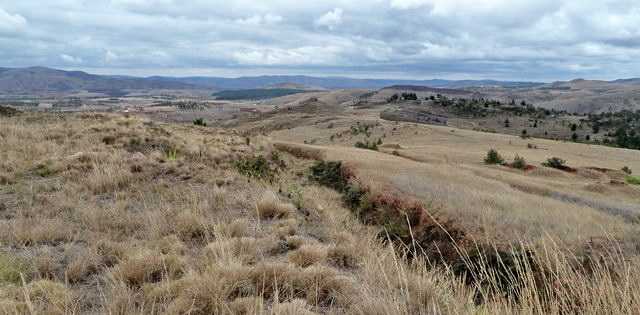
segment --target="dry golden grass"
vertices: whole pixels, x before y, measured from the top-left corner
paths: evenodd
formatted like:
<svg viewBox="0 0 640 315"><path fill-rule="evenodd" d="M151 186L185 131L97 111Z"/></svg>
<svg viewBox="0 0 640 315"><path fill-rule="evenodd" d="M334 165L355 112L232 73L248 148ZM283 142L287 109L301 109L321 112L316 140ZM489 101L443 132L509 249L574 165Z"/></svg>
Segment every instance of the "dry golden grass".
<svg viewBox="0 0 640 315"><path fill-rule="evenodd" d="M295 207L291 204L285 203L280 200L278 196L272 191L265 191L257 202L256 205L256 212L259 218L264 219L271 219L275 218L280 219L289 217L295 211Z"/></svg>
<svg viewBox="0 0 640 315"><path fill-rule="evenodd" d="M294 251L289 254L289 261L294 264L301 267L308 267L315 264L319 263L323 261L327 258L327 249L321 246L317 245L301 245L298 249Z"/></svg>
<svg viewBox="0 0 640 315"><path fill-rule="evenodd" d="M549 235L559 240L579 246L591 238L605 235L633 243L639 230L635 223L640 211L637 201L640 197L640 190L632 186L615 184L620 168L626 165L640 169L640 152L606 147L535 139L521 139L517 137L434 126L384 122L373 130L372 139L386 135L385 142L400 146L398 157L382 146L381 152L353 148L353 143L365 135L347 136L329 141L326 128L312 124L273 133L274 138L292 142L310 139L319 139L314 146L306 145L310 150L324 150L325 159L343 161L356 170L360 179L375 190L382 191L390 189L418 198L431 208L461 222L479 238L487 238L497 241L529 241L542 239ZM489 148L495 148L509 160L517 154L538 168L527 172L501 167L483 165L483 160ZM540 163L552 156L559 156L569 161L569 165L579 169L575 174L542 167ZM352 117L335 123L344 126L356 125ZM615 171L605 173L587 167L609 168ZM527 149L527 143L535 143L539 149ZM374 120L366 121L360 123L374 124ZM300 151L306 146L299 143Z"/></svg>
<svg viewBox="0 0 640 315"><path fill-rule="evenodd" d="M163 124L113 115L91 114L27 114L12 118L0 118L0 176L7 179L0 183L0 313L17 314L382 314L633 313L639 308L637 258L626 256L627 248L601 237L588 252L571 254L562 244L537 238L535 266L544 266L546 280L538 282L539 273L521 260L511 283L521 285L517 296L496 294L494 266L482 264L474 274L480 280L466 284L446 266L435 266L418 254L417 248L397 248L379 237L380 227L363 225L343 204L340 193L308 182L303 172L314 162L295 152L281 154L286 166L272 183L238 175L233 162L243 155L270 155L266 139L252 139L252 146L232 130ZM542 200L549 190L566 192L570 184L603 179L589 170L575 175L540 169L527 175L510 170L486 167L474 158L462 163L447 162L445 149L435 156L433 165L386 154L343 147L305 146L301 144L295 147L321 153L323 158L346 160L376 188L392 185L468 222L481 222L483 228L508 228L526 237L539 236L547 223L551 235L565 229L565 242L597 235L593 224L601 224L614 239L632 235L636 228L618 216L559 200ZM622 207L634 190L628 187L592 186L576 195L586 199L601 191L622 198L619 205L604 196L596 206ZM413 153L416 145L398 140L402 152ZM584 257L600 258L582 265ZM475 203L476 211L464 202Z"/></svg>

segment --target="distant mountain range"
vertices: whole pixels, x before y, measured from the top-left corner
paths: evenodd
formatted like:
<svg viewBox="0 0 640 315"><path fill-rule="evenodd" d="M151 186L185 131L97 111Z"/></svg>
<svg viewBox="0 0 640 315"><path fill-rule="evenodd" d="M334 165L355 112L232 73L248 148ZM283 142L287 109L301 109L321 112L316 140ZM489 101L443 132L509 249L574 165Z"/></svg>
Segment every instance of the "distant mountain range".
<svg viewBox="0 0 640 315"><path fill-rule="evenodd" d="M257 76L253 77L226 78L216 77L186 77L182 78L168 77L151 77L152 79L193 84L198 86L229 90L238 89L252 89L285 85L294 85L317 88L328 89L350 89L359 88L378 89L393 85L412 85L427 86L435 88L451 88L482 87L486 86L512 88L519 87L532 87L542 85L545 83L531 82L520 82L485 80L464 80L460 81L435 79L431 80L408 80L386 79L360 79L341 77L285 76Z"/></svg>
<svg viewBox="0 0 640 315"><path fill-rule="evenodd" d="M115 93L119 94L127 90L186 90L190 89L203 90L232 90L266 88L287 86L306 87L310 89L340 89L363 88L377 89L392 85L419 85L437 88L492 87L502 87L506 88L539 86L543 83L529 82L514 82L487 80L466 80L462 81L442 80L405 80L383 79L359 79L340 77L282 76L262 76L233 78L211 77L165 77L161 76L145 77L95 75L80 71L67 71L41 67L32 67L28 68L0 68L0 94L11 95L25 94L70 93L85 91L89 92L110 94Z"/></svg>
<svg viewBox="0 0 640 315"><path fill-rule="evenodd" d="M88 93L120 97L132 92L143 91L163 93L167 90L178 91L197 90L200 95L210 95L218 91L281 89L310 90L365 89L381 89L385 88L457 95L472 95L480 97L508 100L525 100L538 106L561 109L583 113L621 110L626 109L633 110L640 109L640 78L607 81L579 79L552 83L502 81L490 80L406 80L384 79L360 79L341 77L283 76L262 76L233 78L211 77L166 77L162 76L144 77L97 75L79 71L66 71L41 67L30 68L0 68L0 96L27 95L31 96L50 95L62 96L69 95L82 95ZM261 93L272 95L274 91L261 91Z"/></svg>
<svg viewBox="0 0 640 315"><path fill-rule="evenodd" d="M85 91L109 94L109 92L125 90L168 89L188 89L197 87L190 84L175 81L158 80L151 78L140 78L116 76L108 76L94 75L79 71L66 71L40 67L14 69L6 68L0 68L0 94L39 94L72 92Z"/></svg>

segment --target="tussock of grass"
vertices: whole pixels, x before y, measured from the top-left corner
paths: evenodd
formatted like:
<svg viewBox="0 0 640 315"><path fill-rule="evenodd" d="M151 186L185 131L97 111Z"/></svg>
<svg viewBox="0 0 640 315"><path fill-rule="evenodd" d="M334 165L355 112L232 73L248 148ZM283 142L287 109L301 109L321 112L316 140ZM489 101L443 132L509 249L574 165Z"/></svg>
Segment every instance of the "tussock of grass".
<svg viewBox="0 0 640 315"><path fill-rule="evenodd" d="M327 249L321 246L317 245L304 245L295 251L289 254L289 261L298 266L303 267L308 267L315 264L319 263L323 261L327 258Z"/></svg>
<svg viewBox="0 0 640 315"><path fill-rule="evenodd" d="M259 218L264 219L280 219L288 217L295 212L295 207L291 204L285 203L280 200L278 196L272 191L265 191L260 198L256 203L256 211Z"/></svg>
<svg viewBox="0 0 640 315"><path fill-rule="evenodd" d="M26 262L22 259L2 253L0 253L0 284L21 284L21 277L27 277L31 274L28 266Z"/></svg>
<svg viewBox="0 0 640 315"><path fill-rule="evenodd" d="M113 268L113 273L115 278L122 281L131 287L139 287L146 283L155 283L163 281L165 279L175 279L180 277L184 272L184 263L181 258L174 255L163 255L156 252L148 251L142 251L144 252L134 253L127 257L121 262Z"/></svg>

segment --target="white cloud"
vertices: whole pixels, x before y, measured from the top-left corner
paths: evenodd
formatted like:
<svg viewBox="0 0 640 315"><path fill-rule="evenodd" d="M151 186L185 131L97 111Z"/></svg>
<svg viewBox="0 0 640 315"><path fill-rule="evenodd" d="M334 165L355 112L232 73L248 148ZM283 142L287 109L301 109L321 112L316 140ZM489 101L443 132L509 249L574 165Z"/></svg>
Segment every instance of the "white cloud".
<svg viewBox="0 0 640 315"><path fill-rule="evenodd" d="M326 27L331 30L334 30L338 26L342 24L343 20L343 10L340 8L336 8L326 13L317 19L314 24L320 27Z"/></svg>
<svg viewBox="0 0 640 315"><path fill-rule="evenodd" d="M104 56L104 59L105 63L109 64L115 62L119 59L119 56L115 53L110 50L107 50Z"/></svg>
<svg viewBox="0 0 640 315"><path fill-rule="evenodd" d="M27 25L27 21L22 15L18 14L11 14L6 11L0 7L0 33L9 33L19 31L23 29Z"/></svg>
<svg viewBox="0 0 640 315"><path fill-rule="evenodd" d="M82 58L78 57L76 57L66 54L61 54L60 57L64 62L71 64L79 64L83 63L83 62Z"/></svg>
<svg viewBox="0 0 640 315"><path fill-rule="evenodd" d="M36 0L0 1L0 66L27 66L34 65L104 67L124 69L170 67L188 72L192 69L223 68L228 70L266 67L286 71L345 72L362 69L371 73L405 73L413 77L456 76L498 76L511 79L567 78L579 71L582 75L609 78L640 74L640 2L636 0L334 0L318 1L280 0L189 0L119 0L97 1L75 0Z"/></svg>
<svg viewBox="0 0 640 315"><path fill-rule="evenodd" d="M252 26L267 25L275 24L280 22L284 19L281 16L269 14L263 15L254 15L250 17L246 18L236 19L236 22L240 24Z"/></svg>

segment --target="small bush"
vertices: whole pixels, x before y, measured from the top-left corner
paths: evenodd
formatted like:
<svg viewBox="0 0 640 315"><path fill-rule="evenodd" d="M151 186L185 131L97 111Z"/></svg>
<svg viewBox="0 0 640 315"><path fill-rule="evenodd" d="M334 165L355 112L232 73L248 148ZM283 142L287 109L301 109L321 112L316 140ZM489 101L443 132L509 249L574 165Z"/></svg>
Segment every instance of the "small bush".
<svg viewBox="0 0 640 315"><path fill-rule="evenodd" d="M193 119L193 124L197 126L201 126L206 127L207 125L206 121L202 118L198 118L194 120Z"/></svg>
<svg viewBox="0 0 640 315"><path fill-rule="evenodd" d="M268 161L265 157L261 156L251 157L241 159L235 162L235 167L241 174L246 176L264 180L271 180L275 177L275 172L270 166Z"/></svg>
<svg viewBox="0 0 640 315"><path fill-rule="evenodd" d="M640 185L640 176L627 176L626 179L627 183L631 184L632 185Z"/></svg>
<svg viewBox="0 0 640 315"><path fill-rule="evenodd" d="M543 166L552 168L561 169L565 169L566 167L566 161L560 158L556 157L552 157L552 158L547 159L547 161L542 163Z"/></svg>
<svg viewBox="0 0 640 315"><path fill-rule="evenodd" d="M21 112L13 108L5 106L0 106L0 116L11 117L15 116L21 113Z"/></svg>
<svg viewBox="0 0 640 315"><path fill-rule="evenodd" d="M375 142L371 142L367 141L363 142L359 141L355 143L355 147L358 148L371 150L378 151L378 144Z"/></svg>
<svg viewBox="0 0 640 315"><path fill-rule="evenodd" d="M484 164L493 165L495 164L502 165L505 163L504 160L500 154L494 149L490 149L487 154L487 155L484 161L486 163Z"/></svg>
<svg viewBox="0 0 640 315"><path fill-rule="evenodd" d="M114 145L116 142L116 137L114 136L108 135L110 136L105 136L102 138L102 142L107 145Z"/></svg>
<svg viewBox="0 0 640 315"><path fill-rule="evenodd" d="M629 175L631 175L633 173L631 169L627 166L624 166L621 170L625 173Z"/></svg>
<svg viewBox="0 0 640 315"><path fill-rule="evenodd" d="M527 164L525 159L524 158L517 155L516 155L512 164L510 165L514 168L523 170L527 168Z"/></svg>
<svg viewBox="0 0 640 315"><path fill-rule="evenodd" d="M311 174L309 175L309 179L320 184L337 190L341 192L347 188L350 175L348 171L343 166L341 162L327 161L329 162L321 161L317 161L310 169Z"/></svg>

